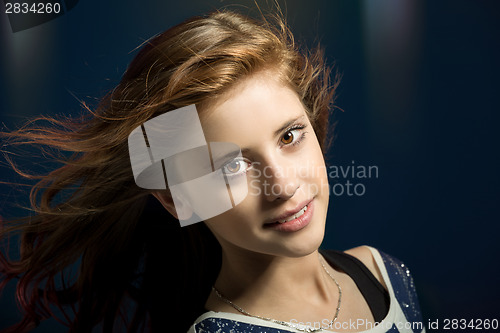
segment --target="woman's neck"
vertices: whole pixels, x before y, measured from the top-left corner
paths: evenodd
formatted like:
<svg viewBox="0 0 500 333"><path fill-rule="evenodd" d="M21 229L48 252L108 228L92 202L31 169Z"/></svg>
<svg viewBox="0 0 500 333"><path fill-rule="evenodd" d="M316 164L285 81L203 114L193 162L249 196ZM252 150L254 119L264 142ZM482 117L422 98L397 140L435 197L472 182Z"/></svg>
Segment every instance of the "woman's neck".
<svg viewBox="0 0 500 333"><path fill-rule="evenodd" d="M292 302L306 303L312 305L331 304L338 296L332 286L332 282L322 266L321 259L317 250L305 256L293 258L263 254L243 250L241 251L223 251L223 257L221 271L216 281L215 286L223 295L235 303L249 312L253 309L261 310L273 306L283 306Z"/></svg>

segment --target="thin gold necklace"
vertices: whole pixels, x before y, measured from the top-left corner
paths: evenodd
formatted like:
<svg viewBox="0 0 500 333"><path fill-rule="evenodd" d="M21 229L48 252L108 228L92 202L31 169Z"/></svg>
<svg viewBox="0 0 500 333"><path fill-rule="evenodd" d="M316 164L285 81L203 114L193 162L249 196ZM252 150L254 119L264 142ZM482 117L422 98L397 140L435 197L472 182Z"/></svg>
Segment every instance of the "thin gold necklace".
<svg viewBox="0 0 500 333"><path fill-rule="evenodd" d="M263 317L256 315L251 314L228 299L213 286L212 285L212 289L218 298L234 308L234 309L243 314L252 317L264 320L295 329L302 332L311 333L318 332L329 327L331 327L338 317L341 305L342 291L341 287L337 281L327 269L323 263L320 258L320 263L327 274L329 275L336 285L338 289L339 295L336 311L334 317L326 328L300 328L295 324L270 318Z"/></svg>

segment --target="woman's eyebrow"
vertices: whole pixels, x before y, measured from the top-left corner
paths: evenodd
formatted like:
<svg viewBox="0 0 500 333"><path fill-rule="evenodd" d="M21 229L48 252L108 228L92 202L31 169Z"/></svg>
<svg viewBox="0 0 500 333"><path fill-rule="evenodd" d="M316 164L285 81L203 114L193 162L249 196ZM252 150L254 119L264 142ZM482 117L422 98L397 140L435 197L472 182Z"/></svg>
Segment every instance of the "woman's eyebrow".
<svg viewBox="0 0 500 333"><path fill-rule="evenodd" d="M214 169L216 169L221 166L224 162L227 162L238 156L240 154L235 154L235 152L225 154L217 156L215 153L212 157L213 158L213 162L219 166ZM277 136L294 123L305 116L306 115L302 115L290 120L285 123L278 129L274 132L274 136ZM242 155L244 155L252 149L246 148L244 148L240 151Z"/></svg>
<svg viewBox="0 0 500 333"><path fill-rule="evenodd" d="M306 115L301 115L293 119L288 121L282 126L274 132L274 136L278 136L280 134L286 129L294 123L301 118L302 118Z"/></svg>

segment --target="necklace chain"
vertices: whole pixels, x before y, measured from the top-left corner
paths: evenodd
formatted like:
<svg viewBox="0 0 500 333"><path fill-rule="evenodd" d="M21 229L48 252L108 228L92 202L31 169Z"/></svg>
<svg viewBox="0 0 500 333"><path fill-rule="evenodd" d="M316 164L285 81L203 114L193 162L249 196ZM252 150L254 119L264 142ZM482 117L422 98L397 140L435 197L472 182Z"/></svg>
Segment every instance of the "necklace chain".
<svg viewBox="0 0 500 333"><path fill-rule="evenodd" d="M325 328L300 328L295 324L288 322L283 321L251 314L239 306L235 304L224 296L213 286L212 289L215 293L217 297L232 307L239 312L245 315L256 318L271 322L288 327L290 327L302 332L310 333L319 332ZM328 271L326 267L320 259L320 263L325 271L331 278L338 288L339 296L335 314L328 327L332 325L337 319L340 311L342 294L342 290L340 285L330 272Z"/></svg>

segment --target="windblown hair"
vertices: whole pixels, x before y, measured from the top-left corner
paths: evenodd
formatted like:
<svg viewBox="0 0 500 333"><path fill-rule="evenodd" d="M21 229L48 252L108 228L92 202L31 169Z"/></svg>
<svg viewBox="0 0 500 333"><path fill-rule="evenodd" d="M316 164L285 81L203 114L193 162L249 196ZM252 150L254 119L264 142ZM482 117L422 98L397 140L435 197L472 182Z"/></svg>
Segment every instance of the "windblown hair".
<svg viewBox="0 0 500 333"><path fill-rule="evenodd" d="M116 88L106 95L94 110L86 106L87 114L77 119L59 119L42 117L15 131L1 134L9 145L37 146L61 152L62 166L45 175L39 176L30 193L32 214L27 218L6 223L0 230L0 239L12 239L13 235L20 234L20 259L12 260L0 253L1 289L12 279L18 279L16 298L24 314L24 319L10 329L17 332L30 330L43 320L61 313L60 321L68 325L70 332L89 332L96 326L107 332L121 328L130 332L143 331L159 331L182 332L203 312L203 307L220 268L222 250L204 223L198 223L184 228L153 199L149 191L138 187L134 181L129 158L127 139L132 130L148 120L170 110L193 104L200 105L221 95L239 80L258 71L273 70L300 96L322 148L326 147L329 112L332 108L337 80L331 82L329 67L325 65L322 50L300 51L280 14L268 19L255 20L232 11L217 11L206 16L193 18L162 33L147 41L130 64ZM18 173L27 177L34 177L25 174L11 163Z"/></svg>

